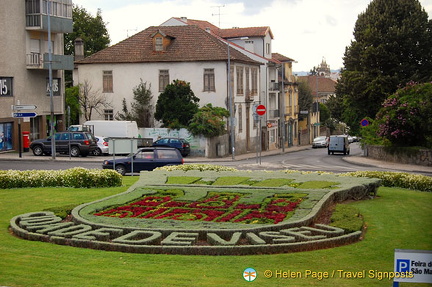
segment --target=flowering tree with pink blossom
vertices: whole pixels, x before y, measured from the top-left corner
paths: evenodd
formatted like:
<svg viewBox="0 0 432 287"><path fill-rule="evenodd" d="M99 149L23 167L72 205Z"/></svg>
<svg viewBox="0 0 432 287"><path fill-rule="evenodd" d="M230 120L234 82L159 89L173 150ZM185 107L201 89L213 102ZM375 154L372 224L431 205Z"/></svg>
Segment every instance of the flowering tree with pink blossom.
<svg viewBox="0 0 432 287"><path fill-rule="evenodd" d="M376 119L378 123L377 135L388 140L395 146L415 146L432 147L432 83L427 83L421 84L410 82L405 87L400 89L393 95L386 99L377 115Z"/></svg>

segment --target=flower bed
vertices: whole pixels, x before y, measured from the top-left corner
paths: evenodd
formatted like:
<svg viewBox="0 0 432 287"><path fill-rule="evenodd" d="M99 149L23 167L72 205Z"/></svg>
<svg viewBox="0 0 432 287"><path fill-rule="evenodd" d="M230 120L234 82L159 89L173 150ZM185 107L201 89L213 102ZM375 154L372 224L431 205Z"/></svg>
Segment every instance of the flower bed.
<svg viewBox="0 0 432 287"><path fill-rule="evenodd" d="M249 204L242 203L241 200L248 194L242 193L223 193L211 192L204 198L200 200L192 202L176 200L176 196L166 195L166 192L162 191L155 195L145 196L137 201L105 210L94 214L96 216L101 216L125 218L165 219L191 221L228 222L251 224L258 224L267 223L276 224L290 217L295 209L306 194L279 194L257 203Z"/></svg>

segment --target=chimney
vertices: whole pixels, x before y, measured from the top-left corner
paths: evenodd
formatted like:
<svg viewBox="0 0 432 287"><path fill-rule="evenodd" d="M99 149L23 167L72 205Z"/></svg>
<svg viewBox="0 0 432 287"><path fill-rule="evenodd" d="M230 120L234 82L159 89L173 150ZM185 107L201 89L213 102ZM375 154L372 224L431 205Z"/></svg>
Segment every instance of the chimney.
<svg viewBox="0 0 432 287"><path fill-rule="evenodd" d="M82 39L80 38L76 38L74 42L75 46L75 61L78 61L84 59L84 43Z"/></svg>
<svg viewBox="0 0 432 287"><path fill-rule="evenodd" d="M181 17L180 19L186 23L187 23L187 17Z"/></svg>

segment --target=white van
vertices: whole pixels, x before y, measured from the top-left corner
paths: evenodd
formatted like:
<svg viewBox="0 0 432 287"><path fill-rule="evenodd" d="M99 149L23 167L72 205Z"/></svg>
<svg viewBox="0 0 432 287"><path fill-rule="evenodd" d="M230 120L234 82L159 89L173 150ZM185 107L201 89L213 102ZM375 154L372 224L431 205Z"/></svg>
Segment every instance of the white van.
<svg viewBox="0 0 432 287"><path fill-rule="evenodd" d="M330 136L328 148L328 155L333 154L337 152L343 153L345 155L350 153L350 145L348 139L348 137L343 135L337 135L335 136Z"/></svg>

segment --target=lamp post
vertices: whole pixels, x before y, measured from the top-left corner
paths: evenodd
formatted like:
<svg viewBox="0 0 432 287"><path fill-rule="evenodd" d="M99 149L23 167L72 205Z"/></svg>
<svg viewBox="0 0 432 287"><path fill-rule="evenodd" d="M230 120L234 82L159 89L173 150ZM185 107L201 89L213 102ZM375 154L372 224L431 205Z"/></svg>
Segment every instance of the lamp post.
<svg viewBox="0 0 432 287"><path fill-rule="evenodd" d="M235 129L234 124L235 120L234 113L234 101L231 86L231 70L230 49L230 40L245 40L250 39L247 37L237 37L239 38L234 38L226 39L227 43L227 57L228 55L227 64L228 65L227 78L228 98L229 104L228 102L229 108L230 118L229 123L230 121L230 128L231 146L232 160L235 160Z"/></svg>
<svg viewBox="0 0 432 287"><path fill-rule="evenodd" d="M56 156L55 134L54 133L54 111L53 94L52 83L53 79L52 70L52 53L51 30L51 21L50 17L51 11L51 1L49 0L47 2L47 12L48 40L48 55L49 77L49 84L50 106L50 127L51 145L51 149L52 159L55 160Z"/></svg>

